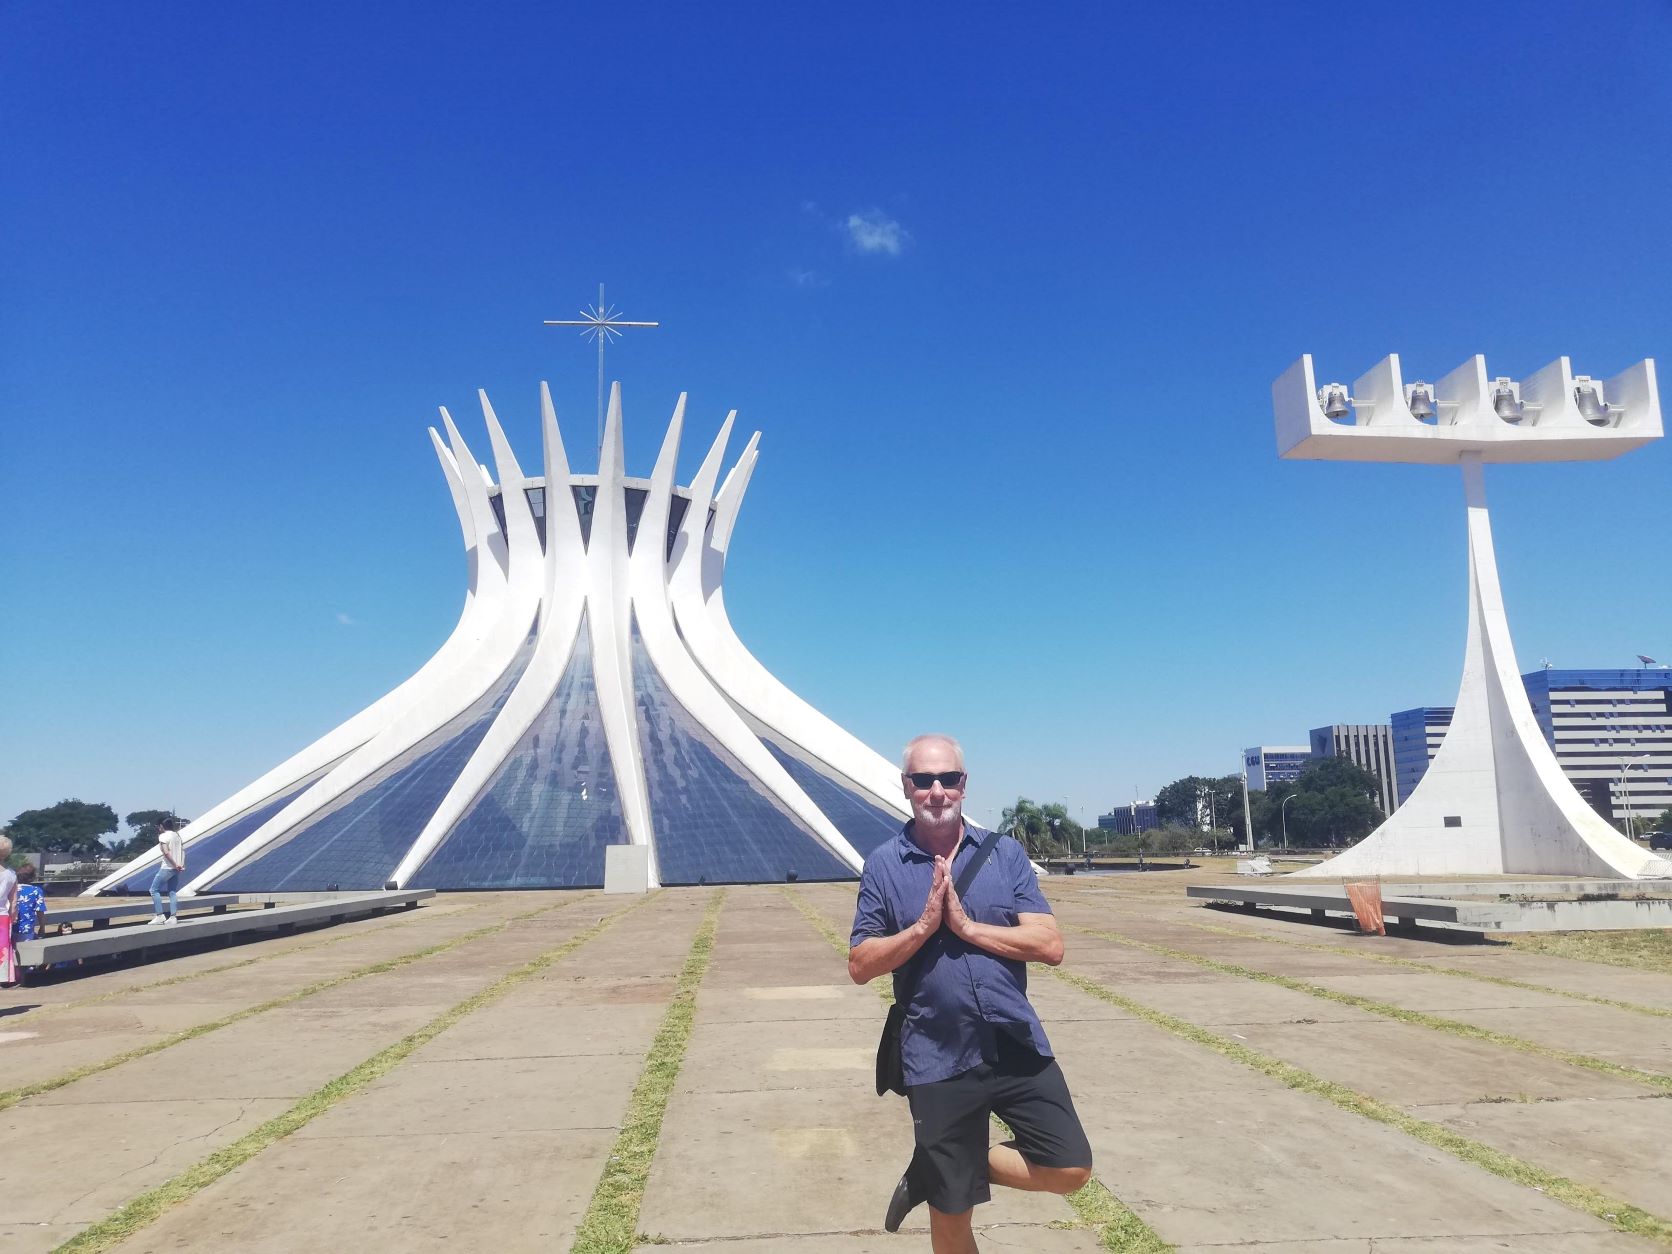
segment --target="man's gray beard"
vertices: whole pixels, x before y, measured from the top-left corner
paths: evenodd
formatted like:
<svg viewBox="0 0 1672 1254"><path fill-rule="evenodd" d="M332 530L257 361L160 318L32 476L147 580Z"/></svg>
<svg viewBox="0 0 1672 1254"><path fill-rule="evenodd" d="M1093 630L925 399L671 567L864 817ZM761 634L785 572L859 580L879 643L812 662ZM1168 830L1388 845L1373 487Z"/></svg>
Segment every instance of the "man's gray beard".
<svg viewBox="0 0 1672 1254"><path fill-rule="evenodd" d="M936 820L928 814L926 806L920 811L914 806L914 818L916 822L925 827L942 825L949 827L962 824L961 804L951 808L950 814L942 820Z"/></svg>

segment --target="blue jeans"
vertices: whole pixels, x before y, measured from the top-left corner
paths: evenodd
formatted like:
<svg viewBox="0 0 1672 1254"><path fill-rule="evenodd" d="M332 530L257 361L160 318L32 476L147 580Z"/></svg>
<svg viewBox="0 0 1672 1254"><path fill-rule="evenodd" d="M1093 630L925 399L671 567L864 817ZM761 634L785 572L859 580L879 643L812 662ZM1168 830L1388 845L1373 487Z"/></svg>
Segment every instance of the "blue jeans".
<svg viewBox="0 0 1672 1254"><path fill-rule="evenodd" d="M181 874L179 870L170 868L165 862L158 869L151 884L150 891L156 914L164 914L162 895L164 891L168 894L169 902L168 915L176 915L178 910L177 891Z"/></svg>

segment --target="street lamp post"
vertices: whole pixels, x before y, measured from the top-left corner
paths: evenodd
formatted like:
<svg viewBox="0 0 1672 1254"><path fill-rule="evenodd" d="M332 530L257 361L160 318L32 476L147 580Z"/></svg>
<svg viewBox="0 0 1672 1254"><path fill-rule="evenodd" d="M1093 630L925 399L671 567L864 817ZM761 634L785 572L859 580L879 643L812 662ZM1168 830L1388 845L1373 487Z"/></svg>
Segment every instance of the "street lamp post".
<svg viewBox="0 0 1672 1254"><path fill-rule="evenodd" d="M1622 805L1624 809L1625 825L1625 835L1629 840L1633 837L1633 816L1627 784L1627 773L1634 767L1640 765L1648 755L1644 754L1626 762L1619 775L1619 785Z"/></svg>
<svg viewBox="0 0 1672 1254"><path fill-rule="evenodd" d="M1289 803L1295 799L1299 794L1296 792L1288 795L1283 801L1280 806L1280 816L1282 824L1283 839L1285 850L1289 849L1289 843L1287 835L1286 822L1286 808Z"/></svg>

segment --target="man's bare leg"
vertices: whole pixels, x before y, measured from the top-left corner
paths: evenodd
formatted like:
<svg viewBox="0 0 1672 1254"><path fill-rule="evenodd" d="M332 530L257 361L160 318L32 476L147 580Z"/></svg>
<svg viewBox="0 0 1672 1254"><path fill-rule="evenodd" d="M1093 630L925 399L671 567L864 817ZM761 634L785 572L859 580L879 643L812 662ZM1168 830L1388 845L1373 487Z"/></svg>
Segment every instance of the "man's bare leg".
<svg viewBox="0 0 1672 1254"><path fill-rule="evenodd" d="M1032 1164L1009 1143L1000 1143L989 1147L989 1183L1024 1191L1038 1191L1062 1194L1074 1192L1088 1181L1091 1173L1088 1168L1066 1168L1046 1167Z"/></svg>
<svg viewBox="0 0 1672 1254"><path fill-rule="evenodd" d="M929 1210L931 1240L933 1254L979 1254L972 1230L973 1208L959 1213L942 1213L930 1205Z"/></svg>

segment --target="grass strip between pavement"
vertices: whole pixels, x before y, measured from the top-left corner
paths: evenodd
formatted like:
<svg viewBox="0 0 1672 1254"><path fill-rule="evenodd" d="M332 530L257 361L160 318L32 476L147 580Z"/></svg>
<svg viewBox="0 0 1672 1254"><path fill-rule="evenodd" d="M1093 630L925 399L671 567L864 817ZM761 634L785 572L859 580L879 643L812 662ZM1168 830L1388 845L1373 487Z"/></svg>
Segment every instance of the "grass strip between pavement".
<svg viewBox="0 0 1672 1254"><path fill-rule="evenodd" d="M1480 1041L1545 1058L1672 1093L1672 1076L1621 1064L1595 1056L1569 1051L1505 1033L1292 978L1215 959L1191 952L1078 925L1070 925L1073 930L1113 943L1181 961L1224 974L1273 985L1398 1021L1470 1040Z"/></svg>
<svg viewBox="0 0 1672 1254"><path fill-rule="evenodd" d="M1555 996L1654 1017L1672 1018L1672 1008L1658 1007L1501 976L1497 976L1395 955L1365 952L1344 946L1305 942L1239 928L1225 927L1177 919L1184 926L1206 932L1244 939L1251 939L1301 950L1338 955L1416 971L1453 977L1524 991L1550 994Z"/></svg>
<svg viewBox="0 0 1672 1254"><path fill-rule="evenodd" d="M667 1104L680 1071L694 1022L695 996L711 960L714 938L726 890L720 887L713 894L676 983L675 990L645 1060L625 1114L621 1128L571 1248L572 1254L628 1254L639 1240L636 1229L645 1188L658 1145Z"/></svg>
<svg viewBox="0 0 1672 1254"><path fill-rule="evenodd" d="M1065 1197L1083 1225L1097 1232L1101 1247L1117 1254L1165 1254L1175 1248L1168 1243L1094 1176L1082 1188ZM841 935L823 914L805 904L792 891L780 889L798 912L844 957L848 951L848 938ZM887 1005L894 1005L891 979L879 976L870 985ZM1003 1123L993 1116L1002 1129Z"/></svg>
<svg viewBox="0 0 1672 1254"><path fill-rule="evenodd" d="M233 1170L394 1069L413 1052L471 1014L503 998L512 989L545 970L613 926L621 917L650 899L646 897L603 917L579 934L502 975L476 993L448 1009L412 1033L375 1054L278 1115L154 1189L137 1196L115 1212L54 1249L54 1254L95 1254L113 1248ZM519 918L544 911L531 911Z"/></svg>
<svg viewBox="0 0 1672 1254"><path fill-rule="evenodd" d="M59 1089L78 1081L278 1008L286 1006L355 980L392 971L504 930L515 922L574 904L585 897L578 896L570 900L524 912L442 942L309 984L300 989L194 1026L50 1078L0 1092L0 1113L31 1097Z"/></svg>
<svg viewBox="0 0 1672 1254"><path fill-rule="evenodd" d="M378 915L363 921L384 923L383 928L351 930L285 949L258 954L221 965L130 985L76 1000L39 1006L29 1013L29 1021L38 1021L39 1017L107 1002L137 993L174 986L209 976L350 941L371 933L405 927L424 920L425 908L414 910L401 910L399 919L392 922ZM463 911L473 911L482 908L480 903L464 906ZM338 926L327 925L323 930L338 931Z"/></svg>
<svg viewBox="0 0 1672 1254"><path fill-rule="evenodd" d="M1350 1112L1391 1127L1513 1183L1537 1190L1565 1205L1595 1217L1619 1231L1656 1240L1672 1247L1672 1222L1591 1187L1556 1174L1438 1124L1416 1118L1395 1107L1134 1000L1076 972L1056 968L1054 975L1081 991L1124 1010L1154 1026L1257 1071L1297 1091L1312 1094Z"/></svg>

